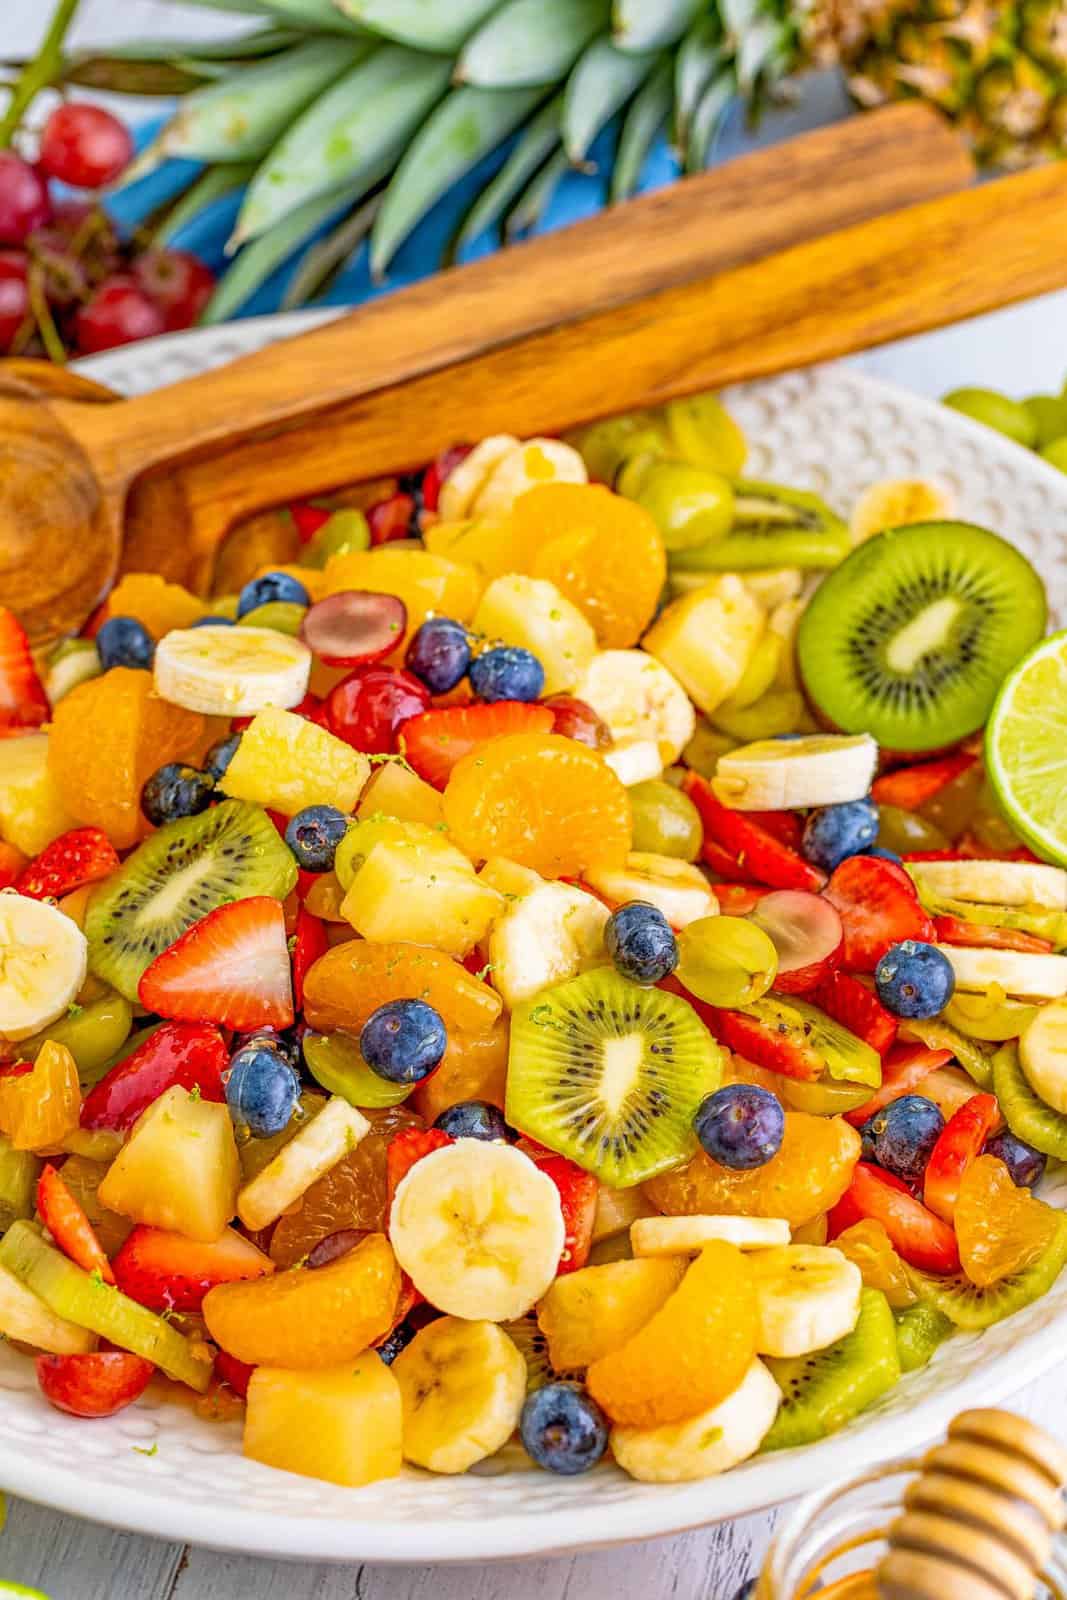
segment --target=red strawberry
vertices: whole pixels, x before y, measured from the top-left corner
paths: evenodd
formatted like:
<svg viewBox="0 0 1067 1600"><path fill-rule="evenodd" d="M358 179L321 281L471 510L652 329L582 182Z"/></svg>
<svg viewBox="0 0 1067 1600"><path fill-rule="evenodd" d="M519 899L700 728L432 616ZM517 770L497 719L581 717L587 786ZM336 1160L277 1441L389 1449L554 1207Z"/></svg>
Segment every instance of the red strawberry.
<svg viewBox="0 0 1067 1600"><path fill-rule="evenodd" d="M775 892L767 888L745 882L711 884L711 886L723 914L740 917L744 916L766 895Z"/></svg>
<svg viewBox="0 0 1067 1600"><path fill-rule="evenodd" d="M748 884L750 880L750 869L744 865L732 854L706 836L702 843L701 858L704 864L719 877L731 883Z"/></svg>
<svg viewBox="0 0 1067 1600"><path fill-rule="evenodd" d="M1021 844L1013 849L992 848L983 844L973 832L968 831L962 835L958 841L959 856L953 859L979 858L984 859L1019 860L1039 863L1040 859L1027 847Z"/></svg>
<svg viewBox="0 0 1067 1600"><path fill-rule="evenodd" d="M0 840L0 890L13 886L27 864L25 856L12 845Z"/></svg>
<svg viewBox="0 0 1067 1600"><path fill-rule="evenodd" d="M996 1097L978 1092L956 1110L945 1125L930 1155L924 1176L923 1201L928 1208L948 1223L953 1221L962 1175L982 1152L987 1137L1000 1121L1000 1110Z"/></svg>
<svg viewBox="0 0 1067 1600"><path fill-rule="evenodd" d="M106 877L119 866L119 857L107 837L100 828L87 827L72 830L58 837L27 865L16 880L15 887L19 893L35 899L58 898L78 888Z"/></svg>
<svg viewBox="0 0 1067 1600"><path fill-rule="evenodd" d="M292 956L292 976L294 996L297 1009L302 1010L304 981L307 972L317 959L326 951L328 944L324 922L301 906L297 914L296 926Z"/></svg>
<svg viewBox="0 0 1067 1600"><path fill-rule="evenodd" d="M418 530L413 525L415 510L415 501L412 495L402 492L397 492L387 498L379 501L367 508L366 516L370 531L370 542L372 547L416 536Z"/></svg>
<svg viewBox="0 0 1067 1600"><path fill-rule="evenodd" d="M894 1042L899 1022L881 1003L876 994L852 975L835 971L822 980L812 997L815 1003L832 1018L868 1044L884 1057Z"/></svg>
<svg viewBox="0 0 1067 1600"><path fill-rule="evenodd" d="M228 1228L218 1240L206 1244L160 1228L141 1225L134 1228L113 1260L114 1280L125 1295L154 1311L199 1312L206 1293L217 1284L256 1278L274 1273L275 1263L239 1232Z"/></svg>
<svg viewBox="0 0 1067 1600"><path fill-rule="evenodd" d="M151 1030L140 1045L108 1072L88 1093L81 1107L80 1123L83 1128L111 1128L121 1131L128 1129L146 1107L173 1085L198 1091L204 1099L220 1103L225 1099L222 1076L230 1063L225 1041L218 1028L202 1022L167 1022Z"/></svg>
<svg viewBox="0 0 1067 1600"><path fill-rule="evenodd" d="M905 852L902 856L902 861L909 863L914 862L939 861L957 861L969 858L959 851L950 848L921 851Z"/></svg>
<svg viewBox="0 0 1067 1600"><path fill-rule="evenodd" d="M918 1042L895 1045L883 1060L882 1083L867 1102L855 1109L845 1113L845 1120L860 1128L869 1117L892 1101L912 1091L929 1075L952 1060L951 1050L930 1048Z"/></svg>
<svg viewBox="0 0 1067 1600"><path fill-rule="evenodd" d="M700 1005L695 1005L699 1015L719 1042L748 1061L784 1076L807 1081L820 1078L826 1063L820 1053L796 1037L775 1030L743 1012Z"/></svg>
<svg viewBox="0 0 1067 1600"><path fill-rule="evenodd" d="M833 1238L858 1221L870 1218L883 1224L897 1253L914 1267L939 1274L951 1274L961 1270L954 1229L916 1199L900 1178L869 1163L858 1162L849 1189L829 1214L829 1238Z"/></svg>
<svg viewBox="0 0 1067 1600"><path fill-rule="evenodd" d="M467 445L454 445L440 453L428 466L423 476L421 487L423 505L426 511L437 511L441 487L447 478L470 452L472 447Z"/></svg>
<svg viewBox="0 0 1067 1600"><path fill-rule="evenodd" d="M825 876L755 819L759 814L742 812L723 806L715 796L710 784L696 772L688 771L682 786L697 807L705 830L705 844L709 840L734 857L749 879L753 878L774 888L819 891L826 882Z"/></svg>
<svg viewBox="0 0 1067 1600"><path fill-rule="evenodd" d="M98 1271L106 1284L114 1284L116 1280L112 1267L83 1208L71 1193L58 1170L50 1162L44 1166L37 1184L36 1201L40 1216L59 1249L86 1272Z"/></svg>
<svg viewBox="0 0 1067 1600"><path fill-rule="evenodd" d="M890 944L909 939L932 943L935 936L933 923L920 904L912 881L902 867L886 859L867 856L855 856L847 859L835 869L825 893L841 916L844 932L844 946L841 965L845 971L872 972Z"/></svg>
<svg viewBox="0 0 1067 1600"><path fill-rule="evenodd" d="M290 505L289 509L301 544L307 544L332 515L330 511L306 502L297 502Z"/></svg>
<svg viewBox="0 0 1067 1600"><path fill-rule="evenodd" d="M403 724L399 737L401 751L419 776L442 790L459 760L477 746L494 737L521 732L549 733L554 727L554 714L550 708L525 702L505 700L430 710L411 718Z"/></svg>
<svg viewBox="0 0 1067 1600"><path fill-rule="evenodd" d="M551 1154L545 1157L535 1158L535 1163L553 1182L559 1191L565 1227L565 1241L557 1272L557 1277L579 1269L586 1264L591 1247L599 1186L597 1178L563 1156Z"/></svg>
<svg viewBox="0 0 1067 1600"><path fill-rule="evenodd" d="M779 811L755 811L744 813L747 817L795 852L800 850L803 831L803 822L796 812L777 810Z"/></svg>
<svg viewBox="0 0 1067 1600"><path fill-rule="evenodd" d="M221 905L190 927L151 963L139 982L138 997L144 1006L162 1016L210 1021L242 1031L264 1026L287 1028L294 1019L292 981L282 903L268 896L257 896Z"/></svg>
<svg viewBox="0 0 1067 1600"><path fill-rule="evenodd" d="M1020 930L975 924L952 916L941 916L933 918L938 942L953 945L1004 949L1028 953L1049 953L1054 949L1053 942Z"/></svg>
<svg viewBox="0 0 1067 1600"><path fill-rule="evenodd" d="M239 1361L227 1352L219 1350L215 1359L215 1375L243 1399L247 1398L248 1388L255 1367Z"/></svg>
<svg viewBox="0 0 1067 1600"><path fill-rule="evenodd" d="M14 613L5 607L0 607L0 730L16 731L36 727L48 720L50 709L48 698L35 668L26 633Z"/></svg>
<svg viewBox="0 0 1067 1600"><path fill-rule="evenodd" d="M976 756L965 751L959 751L941 759L898 769L875 779L870 793L877 804L889 805L909 811L915 811L974 764Z"/></svg>
<svg viewBox="0 0 1067 1600"><path fill-rule="evenodd" d="M402 1180L416 1163L425 1156L454 1142L451 1136L440 1129L432 1128L427 1129L410 1128L402 1130L391 1139L386 1152L387 1191L390 1208L397 1188Z"/></svg>

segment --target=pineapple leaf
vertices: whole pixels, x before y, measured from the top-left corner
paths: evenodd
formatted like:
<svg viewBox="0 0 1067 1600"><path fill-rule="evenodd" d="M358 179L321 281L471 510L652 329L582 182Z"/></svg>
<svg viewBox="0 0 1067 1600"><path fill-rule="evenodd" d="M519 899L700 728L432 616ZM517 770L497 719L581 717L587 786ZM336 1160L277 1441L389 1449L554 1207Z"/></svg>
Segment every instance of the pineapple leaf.
<svg viewBox="0 0 1067 1600"><path fill-rule="evenodd" d="M616 48L607 36L602 36L589 45L571 73L565 89L562 124L564 145L572 163L582 162L598 132L643 83L656 63L657 53L628 52Z"/></svg>
<svg viewBox="0 0 1067 1600"><path fill-rule="evenodd" d="M321 195L293 209L272 228L241 250L217 286L200 319L202 324L214 325L228 320L277 268L311 235L330 219L343 216L363 191L361 187Z"/></svg>
<svg viewBox="0 0 1067 1600"><path fill-rule="evenodd" d="M682 149L685 144L689 125L701 98L720 70L723 62L722 33L717 16L709 13L695 22L678 51L675 60L674 94L675 98L675 138Z"/></svg>
<svg viewBox="0 0 1067 1600"><path fill-rule="evenodd" d="M304 254L286 289L280 309L284 311L304 304L326 290L335 273L368 235L380 205L380 196L374 196L354 210Z"/></svg>
<svg viewBox="0 0 1067 1600"><path fill-rule="evenodd" d="M559 147L563 97L560 93L539 110L523 131L503 166L479 195L461 222L449 253L454 258L465 245L496 224L544 162Z"/></svg>
<svg viewBox="0 0 1067 1600"><path fill-rule="evenodd" d="M339 9L352 20L371 31L421 50L451 54L458 50L468 36L498 6L498 0L419 0L333 0Z"/></svg>
<svg viewBox="0 0 1067 1600"><path fill-rule="evenodd" d="M428 209L454 183L525 121L544 96L540 87L492 91L473 87L463 87L453 90L434 110L406 151L391 182L371 236L371 272L377 277L384 273L396 250Z"/></svg>
<svg viewBox="0 0 1067 1600"><path fill-rule="evenodd" d="M717 135L727 114L737 95L737 84L732 70L727 70L713 80L703 94L692 117L685 152L685 164L687 172L696 172L704 169L709 162Z"/></svg>
<svg viewBox="0 0 1067 1600"><path fill-rule="evenodd" d="M269 15L270 7L268 0L185 0L186 3L207 9L218 10L234 13L250 13L262 16Z"/></svg>
<svg viewBox="0 0 1067 1600"><path fill-rule="evenodd" d="M587 44L608 25L610 0L508 0L483 24L464 46L456 66L456 81L484 88L507 88L555 84L567 73Z"/></svg>
<svg viewBox="0 0 1067 1600"><path fill-rule="evenodd" d="M561 148L544 165L527 186L509 215L505 225L506 235L510 240L533 229L541 219L560 180L571 167L566 151Z"/></svg>
<svg viewBox="0 0 1067 1600"><path fill-rule="evenodd" d="M637 187L646 158L657 135L669 117L671 109L673 68L670 55L665 54L634 98L623 121L611 181L611 200L617 202L630 196Z"/></svg>
<svg viewBox="0 0 1067 1600"><path fill-rule="evenodd" d="M231 163L212 166L205 171L166 212L153 233L152 242L157 247L165 246L208 205L235 191L248 182L254 170L252 163Z"/></svg>
<svg viewBox="0 0 1067 1600"><path fill-rule="evenodd" d="M612 30L615 44L620 50L640 52L672 45L680 39L704 8L705 0L614 0L612 11Z"/></svg>
<svg viewBox="0 0 1067 1600"><path fill-rule="evenodd" d="M789 71L790 59L780 23L769 15L755 20L740 37L736 52L735 65L739 90L747 102L754 97L756 86L760 81L773 82Z"/></svg>
<svg viewBox="0 0 1067 1600"><path fill-rule="evenodd" d="M262 8L276 17L289 21L307 31L354 34L363 32L330 0L263 0Z"/></svg>

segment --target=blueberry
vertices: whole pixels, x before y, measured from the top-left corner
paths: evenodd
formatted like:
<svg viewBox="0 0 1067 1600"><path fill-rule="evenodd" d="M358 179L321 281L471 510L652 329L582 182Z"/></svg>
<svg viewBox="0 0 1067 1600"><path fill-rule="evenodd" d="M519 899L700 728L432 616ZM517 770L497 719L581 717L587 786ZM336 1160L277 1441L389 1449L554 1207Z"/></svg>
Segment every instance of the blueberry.
<svg viewBox="0 0 1067 1600"><path fill-rule="evenodd" d="M773 1093L759 1086L736 1082L720 1088L702 1101L694 1116L694 1129L705 1152L721 1166L733 1170L750 1170L763 1166L776 1155L781 1145L785 1130L784 1109Z"/></svg>
<svg viewBox="0 0 1067 1600"><path fill-rule="evenodd" d="M233 1042L234 1053L251 1045L274 1048L298 1073L302 1065L302 1052L296 1034L303 1025L281 1032L272 1027L265 1025L248 1032L236 1035Z"/></svg>
<svg viewBox="0 0 1067 1600"><path fill-rule="evenodd" d="M733 1596L731 1600L754 1600L757 1584L757 1580L754 1578L745 1581L738 1589Z"/></svg>
<svg viewBox="0 0 1067 1600"><path fill-rule="evenodd" d="M414 999L400 999L383 1004L369 1018L361 1031L359 1045L366 1063L382 1078L393 1083L418 1083L438 1066L444 1054L447 1042L445 1025L439 1013L425 1002Z"/></svg>
<svg viewBox="0 0 1067 1600"><path fill-rule="evenodd" d="M405 657L405 665L435 695L447 693L458 684L467 672L471 661L471 649L467 631L460 623L445 617L433 617L422 623L413 636Z"/></svg>
<svg viewBox="0 0 1067 1600"><path fill-rule="evenodd" d="M108 619L98 631L95 642L102 665L105 670L118 666L140 669L150 669L154 660L155 645L151 637L141 622L134 618L126 616L116 616Z"/></svg>
<svg viewBox="0 0 1067 1600"><path fill-rule="evenodd" d="M336 848L347 831L348 819L343 812L332 806L323 804L307 807L294 815L287 825L284 837L299 866L306 871L320 873L332 870Z"/></svg>
<svg viewBox="0 0 1067 1600"><path fill-rule="evenodd" d="M860 1160L869 1163L876 1163L875 1131L873 1126L877 1113L875 1113L862 1124L859 1129L861 1140Z"/></svg>
<svg viewBox="0 0 1067 1600"><path fill-rule="evenodd" d="M247 1127L253 1137L264 1138L282 1132L288 1125L299 1098L300 1082L292 1066L272 1040L259 1038L240 1048L231 1059L226 1085L226 1098L234 1123Z"/></svg>
<svg viewBox="0 0 1067 1600"><path fill-rule="evenodd" d="M473 1100L452 1105L439 1115L432 1126L447 1133L454 1138L473 1138L488 1141L503 1141L512 1139L514 1135L499 1108L487 1102Z"/></svg>
<svg viewBox="0 0 1067 1600"><path fill-rule="evenodd" d="M310 595L304 585L287 573L277 571L268 573L247 583L240 591L237 604L237 618L263 605L276 602L290 602L310 607Z"/></svg>
<svg viewBox="0 0 1067 1600"><path fill-rule="evenodd" d="M206 810L214 795L214 781L210 774L180 762L171 762L162 766L148 778L142 788L140 801L142 812L151 823L158 826L177 819L192 816Z"/></svg>
<svg viewBox="0 0 1067 1600"><path fill-rule="evenodd" d="M406 1320L400 1322L386 1338L375 1347L379 1357L387 1366L391 1366L397 1357L414 1338L418 1330Z"/></svg>
<svg viewBox="0 0 1067 1600"><path fill-rule="evenodd" d="M227 769L237 749L241 739L240 731L229 735L213 744L208 750L204 759L204 768L214 779L217 784Z"/></svg>
<svg viewBox="0 0 1067 1600"><path fill-rule="evenodd" d="M230 626L234 625L233 619L219 614L208 614L193 622L190 626L194 628L209 626Z"/></svg>
<svg viewBox="0 0 1067 1600"><path fill-rule="evenodd" d="M913 940L906 940L890 946L875 968L875 982L879 998L885 1007L898 1017L913 1019L937 1017L951 999L955 988L955 978L952 965L943 953L931 944Z"/></svg>
<svg viewBox="0 0 1067 1600"><path fill-rule="evenodd" d="M879 827L879 817L876 805L868 797L860 800L828 805L811 811L805 823L802 840L802 852L807 860L824 871L831 872L846 858L866 851L876 840Z"/></svg>
<svg viewBox="0 0 1067 1600"><path fill-rule="evenodd" d="M618 971L625 977L640 984L654 984L674 970L678 960L677 942L669 924L658 907L642 901L632 901L618 908L605 924L605 946Z"/></svg>
<svg viewBox="0 0 1067 1600"><path fill-rule="evenodd" d="M529 1455L543 1468L561 1475L577 1475L595 1466L604 1454L608 1439L608 1423L601 1409L589 1395L572 1383L558 1382L545 1385L528 1396L522 1411L519 1427L522 1442Z"/></svg>
<svg viewBox="0 0 1067 1600"><path fill-rule="evenodd" d="M531 652L520 647L502 646L488 650L472 662L469 669L470 684L475 694L484 701L514 700L523 701L536 701L544 689L545 676L542 664Z"/></svg>
<svg viewBox="0 0 1067 1600"><path fill-rule="evenodd" d="M909 1094L894 1100L870 1117L868 1124L873 1141L875 1162L906 1182L916 1183L921 1180L931 1153L944 1126L943 1114L934 1102L921 1095Z"/></svg>
<svg viewBox="0 0 1067 1600"><path fill-rule="evenodd" d="M876 858L888 860L898 865L902 865L902 857L897 853L884 847L872 845L861 853Z"/></svg>
<svg viewBox="0 0 1067 1600"><path fill-rule="evenodd" d="M1014 1183L1022 1187L1033 1187L1043 1175L1046 1167L1046 1156L1006 1129L987 1140L984 1152L1004 1162Z"/></svg>

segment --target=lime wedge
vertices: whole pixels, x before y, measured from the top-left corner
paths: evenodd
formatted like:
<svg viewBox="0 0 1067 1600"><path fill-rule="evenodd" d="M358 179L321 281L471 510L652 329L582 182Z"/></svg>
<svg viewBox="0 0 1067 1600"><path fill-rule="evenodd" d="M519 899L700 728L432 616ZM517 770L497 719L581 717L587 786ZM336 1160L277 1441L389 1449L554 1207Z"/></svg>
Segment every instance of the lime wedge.
<svg viewBox="0 0 1067 1600"><path fill-rule="evenodd" d="M1029 846L1045 860L1067 866L1067 632L1061 632L1042 641L1015 668L1004 682L994 706L986 731L985 756L989 776L1008 821Z"/></svg>

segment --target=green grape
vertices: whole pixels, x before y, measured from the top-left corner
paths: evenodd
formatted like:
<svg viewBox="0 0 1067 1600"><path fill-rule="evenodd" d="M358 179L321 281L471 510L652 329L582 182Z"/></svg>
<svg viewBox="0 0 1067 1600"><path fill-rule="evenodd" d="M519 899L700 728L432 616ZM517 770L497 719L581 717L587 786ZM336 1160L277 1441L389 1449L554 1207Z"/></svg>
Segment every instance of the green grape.
<svg viewBox="0 0 1067 1600"><path fill-rule="evenodd" d="M977 797L973 816L971 820L974 835L983 846L997 853L1006 854L1018 848L1023 843L1004 817L995 793L988 779L984 778Z"/></svg>
<svg viewBox="0 0 1067 1600"><path fill-rule="evenodd" d="M846 1113L863 1105L871 1098L872 1090L870 1084L856 1084L844 1081L837 1082L825 1076L813 1081L792 1079L781 1075L776 1090L787 1108L813 1114L827 1116Z"/></svg>
<svg viewBox="0 0 1067 1600"><path fill-rule="evenodd" d="M879 805L878 845L901 855L921 851L947 849L950 845L950 839L935 824L920 813L908 811L891 805Z"/></svg>
<svg viewBox="0 0 1067 1600"><path fill-rule="evenodd" d="M737 747L739 741L713 727L704 718L698 718L694 734L683 751L683 760L688 768L709 779L714 776L720 758Z"/></svg>
<svg viewBox="0 0 1067 1600"><path fill-rule="evenodd" d="M975 387L967 387L950 392L943 397L943 404L1005 435L1027 448L1033 448L1037 439L1037 422L1026 405L996 391Z"/></svg>
<svg viewBox="0 0 1067 1600"><path fill-rule="evenodd" d="M652 779L633 786L629 791L633 816L633 850L668 856L690 862L696 859L702 843L703 831L698 811L687 795L664 779Z"/></svg>
<svg viewBox="0 0 1067 1600"><path fill-rule="evenodd" d="M356 509L345 509L333 513L328 520L315 534L303 551L300 560L301 565L319 569L323 569L332 556L370 549L370 529L364 514Z"/></svg>
<svg viewBox="0 0 1067 1600"><path fill-rule="evenodd" d="M1067 397L1039 394L1027 398L1023 403L1033 419L1036 429L1035 447L1042 451L1054 441L1062 439L1067 433Z"/></svg>
<svg viewBox="0 0 1067 1600"><path fill-rule="evenodd" d="M243 615L239 620L239 626L251 626L270 629L295 637L299 632L308 608L293 601L274 601L257 607Z"/></svg>
<svg viewBox="0 0 1067 1600"><path fill-rule="evenodd" d="M724 476L699 467L668 460L651 460L646 457L625 468L619 480L619 492L633 499L649 513L659 528L668 552L707 544L725 537L733 523L734 499L732 487Z"/></svg>
<svg viewBox="0 0 1067 1600"><path fill-rule="evenodd" d="M716 727L742 743L748 743L810 728L802 695L795 689L774 689L766 693L750 706L738 707L724 703L715 709L712 719Z"/></svg>
<svg viewBox="0 0 1067 1600"><path fill-rule="evenodd" d="M20 1042L16 1051L23 1060L34 1060L46 1040L52 1040L68 1048L75 1061L82 1084L91 1085L98 1081L110 1067L116 1054L126 1042L132 1027L132 1009L128 1000L113 991L84 1006L71 1008L67 1014L38 1033Z"/></svg>
<svg viewBox="0 0 1067 1600"><path fill-rule="evenodd" d="M667 433L661 419L653 412L640 411L598 422L567 436L569 441L581 454L592 479L608 484L614 484L618 472L630 458L639 453L648 453L653 456L665 453L668 447Z"/></svg>
<svg viewBox="0 0 1067 1600"><path fill-rule="evenodd" d="M983 786L983 764L977 760L922 804L920 812L925 819L939 829L951 840L957 839L971 825Z"/></svg>
<svg viewBox="0 0 1067 1600"><path fill-rule="evenodd" d="M1041 448L1040 454L1044 460L1061 472L1067 472L1067 435L1056 439Z"/></svg>
<svg viewBox="0 0 1067 1600"><path fill-rule="evenodd" d="M770 691L775 682L782 659L782 639L769 629L759 641L746 667L741 680L734 691L723 704L730 710L745 710L752 706Z"/></svg>
<svg viewBox="0 0 1067 1600"><path fill-rule="evenodd" d="M756 925L743 919L726 916L699 918L677 934L679 956L676 975L685 988L700 999L715 1006L732 1008L758 1000L770 989L777 973L777 953L771 938Z"/></svg>
<svg viewBox="0 0 1067 1600"><path fill-rule="evenodd" d="M36 1186L42 1165L41 1160L31 1152L14 1150L6 1137L0 1134L0 1233L4 1232L15 1220L31 1218L34 1211Z"/></svg>
<svg viewBox="0 0 1067 1600"><path fill-rule="evenodd" d="M663 412L668 434L679 456L685 461L731 477L738 477L743 469L747 454L747 443L743 432L713 392L669 402Z"/></svg>
<svg viewBox="0 0 1067 1600"><path fill-rule="evenodd" d="M377 1075L364 1060L354 1039L340 1032L328 1035L309 1032L304 1035L302 1046L305 1062L317 1082L331 1094L339 1095L354 1106L362 1108L384 1108L398 1105L411 1094L414 1084L396 1084Z"/></svg>

